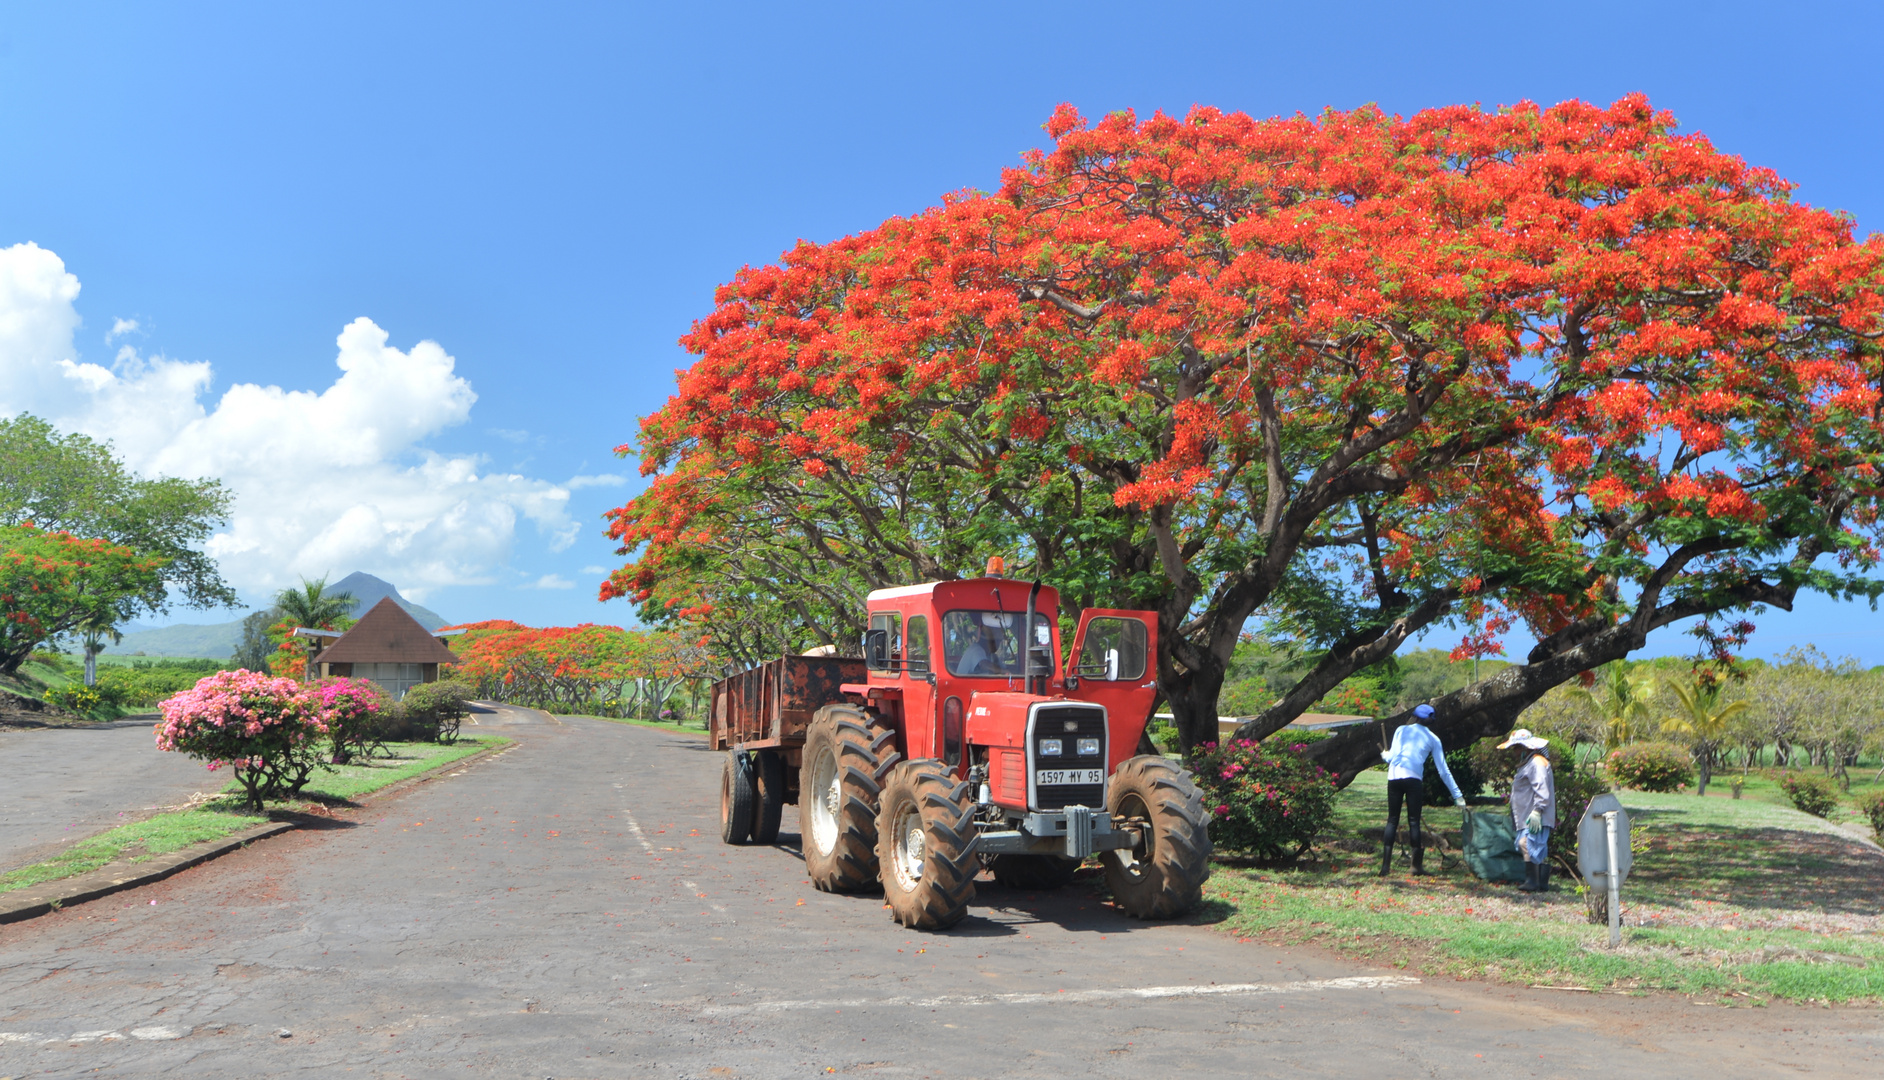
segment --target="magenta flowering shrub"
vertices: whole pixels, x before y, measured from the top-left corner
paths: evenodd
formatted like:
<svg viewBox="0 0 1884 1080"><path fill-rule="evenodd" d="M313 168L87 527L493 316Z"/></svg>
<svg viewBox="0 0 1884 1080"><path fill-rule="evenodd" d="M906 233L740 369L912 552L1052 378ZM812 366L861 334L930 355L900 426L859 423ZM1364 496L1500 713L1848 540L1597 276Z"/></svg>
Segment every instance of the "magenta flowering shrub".
<svg viewBox="0 0 1884 1080"><path fill-rule="evenodd" d="M250 806L260 811L264 799L299 792L320 762L320 748L327 730L318 710L295 680L243 670L217 672L161 703L162 723L156 728L156 746L161 750L182 752L206 762L211 771L230 765L247 793Z"/></svg>
<svg viewBox="0 0 1884 1080"><path fill-rule="evenodd" d="M1304 853L1332 818L1337 791L1332 774L1303 756L1304 744L1278 746L1247 740L1237 740L1224 744L1206 744L1193 750L1190 766L1211 816L1209 832L1214 848L1241 850L1264 862L1289 862Z"/></svg>
<svg viewBox="0 0 1884 1080"><path fill-rule="evenodd" d="M393 703L383 688L373 680L361 678L333 677L305 685L302 692L327 732L331 743L333 764L347 764L355 751L365 752L383 737L387 721L393 713Z"/></svg>

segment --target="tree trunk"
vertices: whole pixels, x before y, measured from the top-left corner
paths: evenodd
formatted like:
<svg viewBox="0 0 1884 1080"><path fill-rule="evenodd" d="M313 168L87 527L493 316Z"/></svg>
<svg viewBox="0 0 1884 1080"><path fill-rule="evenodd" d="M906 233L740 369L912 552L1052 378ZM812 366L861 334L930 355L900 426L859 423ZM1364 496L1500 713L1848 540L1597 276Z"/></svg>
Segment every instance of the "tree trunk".
<svg viewBox="0 0 1884 1080"><path fill-rule="evenodd" d="M1711 778L1712 754L1711 748L1703 747L1697 750L1696 757L1699 772L1698 795L1704 797Z"/></svg>
<svg viewBox="0 0 1884 1080"><path fill-rule="evenodd" d="M1166 696L1172 711L1182 750L1186 757L1196 746L1218 742L1220 737L1217 708L1227 668L1212 652L1204 652L1199 670L1188 671L1181 677L1167 675L1161 682L1172 689ZM1161 657L1162 663L1168 665L1171 661Z"/></svg>

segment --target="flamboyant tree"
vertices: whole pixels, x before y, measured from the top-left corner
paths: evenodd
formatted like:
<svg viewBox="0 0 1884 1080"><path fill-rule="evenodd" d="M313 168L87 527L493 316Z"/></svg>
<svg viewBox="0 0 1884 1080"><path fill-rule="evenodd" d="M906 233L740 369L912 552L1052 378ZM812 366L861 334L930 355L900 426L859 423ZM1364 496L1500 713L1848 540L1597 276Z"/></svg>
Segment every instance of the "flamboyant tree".
<svg viewBox="0 0 1884 1080"><path fill-rule="evenodd" d="M1524 661L1440 700L1435 727L1450 746L1499 728L1552 686L1642 646L1650 630L1688 620L1714 648L1727 648L1749 629L1741 612L1790 604L1800 588L1875 597L1883 243L1855 240L1849 218L1796 203L1775 173L1746 165L1633 96L1608 107L1442 108L1399 119L1372 109L1263 120L1201 108L1182 118L1115 114L1091 125L1064 106L1047 125L1055 144L1006 174L999 193L956 195L937 208L740 272L682 343L699 357L665 407L644 421L638 447L651 487L611 516L628 563L602 589L640 602L644 617L695 623L724 643L759 616L781 645L852 636L868 588L974 572L987 553L1019 554L1020 570L1060 586L1069 604L1154 605L1161 618L1159 681L1187 746L1215 738L1216 699L1237 638L1256 614L1317 650L1318 663L1239 734L1261 737L1435 623L1464 628L1463 652L1490 652L1520 618L1540 641ZM1345 777L1376 758L1371 734L1317 744L1317 754Z"/></svg>
<svg viewBox="0 0 1884 1080"><path fill-rule="evenodd" d="M13 675L38 646L61 635L119 623L163 591L165 560L102 539L86 538L26 525L0 525L0 674Z"/></svg>
<svg viewBox="0 0 1884 1080"><path fill-rule="evenodd" d="M452 673L472 684L481 698L520 702L567 711L601 708L653 714L683 681L708 675L706 650L674 633L589 624L568 627L532 628L504 619L462 626L465 633L452 641L460 661Z"/></svg>

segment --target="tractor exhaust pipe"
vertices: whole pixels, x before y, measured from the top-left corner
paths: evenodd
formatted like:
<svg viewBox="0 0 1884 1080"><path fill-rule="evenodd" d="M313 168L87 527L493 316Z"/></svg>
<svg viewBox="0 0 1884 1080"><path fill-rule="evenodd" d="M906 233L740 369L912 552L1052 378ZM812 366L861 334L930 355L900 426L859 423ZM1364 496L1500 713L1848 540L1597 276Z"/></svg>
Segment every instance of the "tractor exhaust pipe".
<svg viewBox="0 0 1884 1080"><path fill-rule="evenodd" d="M1042 587L1040 580L1035 580L1032 584L1029 592L1022 634L1023 640L1023 684L1025 693L1045 695L1046 691L1046 678L1043 674L1036 689L1034 653L1036 647L1034 625L1037 597Z"/></svg>

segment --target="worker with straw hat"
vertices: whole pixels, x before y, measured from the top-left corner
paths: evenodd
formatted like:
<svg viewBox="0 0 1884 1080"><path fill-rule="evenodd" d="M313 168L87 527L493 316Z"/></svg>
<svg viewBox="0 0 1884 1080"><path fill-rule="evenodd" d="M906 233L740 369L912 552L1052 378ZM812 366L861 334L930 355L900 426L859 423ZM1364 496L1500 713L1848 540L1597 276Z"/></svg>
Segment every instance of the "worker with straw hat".
<svg viewBox="0 0 1884 1080"><path fill-rule="evenodd" d="M1546 860L1549 835L1557 823L1554 775L1549 757L1547 740L1521 728L1511 732L1498 749L1516 748L1527 758L1516 772L1512 781L1511 809L1518 848L1525 861L1526 879L1519 887L1522 892L1549 891L1549 872Z"/></svg>
<svg viewBox="0 0 1884 1080"><path fill-rule="evenodd" d="M1436 764L1439 776L1459 807L1466 803L1447 765L1443 747L1438 737L1421 723L1435 714L1431 704L1420 704L1413 709L1414 720L1396 728L1390 749L1382 750L1382 757L1388 764L1388 823L1385 831L1380 876L1390 873L1393 847L1396 840L1402 805L1406 804L1411 832L1413 874L1423 875L1422 807L1424 796L1424 775L1428 759Z"/></svg>

